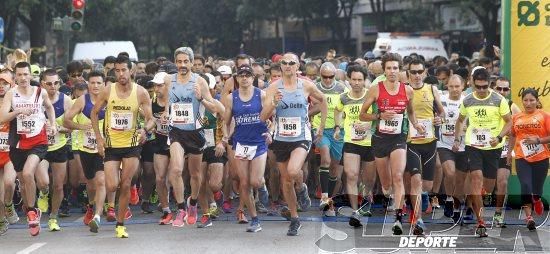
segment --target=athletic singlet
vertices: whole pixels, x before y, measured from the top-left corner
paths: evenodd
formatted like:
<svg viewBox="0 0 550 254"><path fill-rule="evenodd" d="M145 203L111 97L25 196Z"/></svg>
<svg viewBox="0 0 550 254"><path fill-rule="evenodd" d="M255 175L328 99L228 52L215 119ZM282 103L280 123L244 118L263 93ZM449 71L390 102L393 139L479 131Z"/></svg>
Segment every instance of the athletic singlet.
<svg viewBox="0 0 550 254"><path fill-rule="evenodd" d="M460 114L468 117L469 121L466 133L465 144L483 150L492 150L501 148L503 145L503 141L495 147L492 147L489 143L492 137L496 137L499 135L504 125L504 121L501 120L503 116L510 113L510 110L508 105L506 99L496 92L490 91L490 94L486 98L482 99L477 98L474 92L466 96L460 106Z"/></svg>
<svg viewBox="0 0 550 254"><path fill-rule="evenodd" d="M53 151L57 150L61 148L67 144L67 137L65 133L58 132L53 136L48 134L48 151ZM64 106L65 94L58 92L58 100L53 104L57 126L63 126L63 119L65 111ZM50 126L48 122L45 123L48 130Z"/></svg>
<svg viewBox="0 0 550 254"><path fill-rule="evenodd" d="M442 95L441 100L443 106L446 114L445 118L445 122L442 124L441 129L437 143L437 148L445 148L451 150L454 144L454 137L456 122L459 116L459 108L464 96L461 95L460 99L456 101L449 98L449 93ZM459 146L459 152L465 151L465 143L464 136L466 128L463 128L463 132L461 136L461 142Z"/></svg>
<svg viewBox="0 0 550 254"><path fill-rule="evenodd" d="M362 146L371 146L371 138L372 134L371 130L372 122L370 121L360 121L359 118L361 108L365 100L367 93L366 89L364 93L360 98L355 98L351 97L351 91L340 95L339 103L340 104L336 106L336 110L344 112L345 115L343 127L344 129L344 142L351 143ZM372 113L372 107L370 107L367 113Z"/></svg>
<svg viewBox="0 0 550 254"><path fill-rule="evenodd" d="M550 152L545 144L525 144L524 141L526 137L538 137L539 139L550 135L550 115L542 110L537 110L533 113L529 114L522 112L513 116L513 120L512 133L516 138L514 150L516 158L522 158L529 162L535 162L550 158Z"/></svg>
<svg viewBox="0 0 550 254"><path fill-rule="evenodd" d="M196 99L194 89L197 84L198 86L197 79L198 75L192 72L189 82L182 84L177 82L177 73L172 76L171 87L169 92L170 114L170 127L188 131L193 130L197 130L202 128L201 120L204 113L204 107L201 111L200 106L201 103Z"/></svg>
<svg viewBox="0 0 550 254"><path fill-rule="evenodd" d="M409 143L414 144L424 144L429 143L435 140L435 127L433 123L434 119L434 104L435 98L433 94L432 86L428 84L423 84L421 88L413 88L413 107L417 121L425 127L425 134L421 134L414 128L410 128L408 138ZM409 120L409 125L412 126L412 122L411 124Z"/></svg>
<svg viewBox="0 0 550 254"><path fill-rule="evenodd" d="M334 121L334 110L336 106L340 104L339 99L340 101L340 95L346 91L346 87L339 82L334 81L330 88L326 88L320 83L316 84L317 88L324 94L327 100L327 115L325 123L325 129L333 129L335 124ZM315 130L320 127L321 121L321 117L319 113L313 117L312 125Z"/></svg>
<svg viewBox="0 0 550 254"><path fill-rule="evenodd" d="M398 135L407 135L408 125L406 110L409 101L406 93L405 84L400 82L397 94L391 95L386 89L383 82L378 82L379 94L374 107L373 112L378 112L393 111L396 113L393 119L387 120L378 120L374 122L376 127L374 135L380 137Z"/></svg>
<svg viewBox="0 0 550 254"><path fill-rule="evenodd" d="M9 144L8 140L10 123L9 122L5 122L5 123L0 124L0 166L0 170L4 168L3 167L6 163L10 161L9 154Z"/></svg>
<svg viewBox="0 0 550 254"><path fill-rule="evenodd" d="M232 94L233 99L232 112L233 117L235 120L235 130L233 134L233 144L240 143L246 145L252 145L265 143L265 137L262 135L268 131L266 124L260 120L260 113L262 109L261 92L259 88L253 87L253 94L250 100L245 102L240 99L239 94L239 90L234 90Z"/></svg>
<svg viewBox="0 0 550 254"><path fill-rule="evenodd" d="M38 145L47 145L48 141L45 124L46 120L45 111L43 104L44 102L41 95L42 89L39 87L32 87L33 90L30 96L26 97L23 94L19 93L17 87L13 89L12 106L12 110L31 108L32 110L32 114L27 116L22 114L18 115L13 121L13 126L10 126L10 145L22 149L30 149Z"/></svg>
<svg viewBox="0 0 550 254"><path fill-rule="evenodd" d="M105 119L107 119L104 123L104 130L103 132L106 138L106 148L123 148L134 147L139 145L138 118L139 106L137 92L138 85L135 83L131 83L131 91L129 96L123 99L118 97L116 90L116 84L111 85L110 94L106 108Z"/></svg>
<svg viewBox="0 0 550 254"><path fill-rule="evenodd" d="M155 118L156 126L155 130L155 134L160 135L164 136L165 138L168 134L168 124L166 123L162 124L161 121L162 114L165 112L165 107L159 105L158 102L158 98L156 97L155 96L152 102L152 109L153 117Z"/></svg>
<svg viewBox="0 0 550 254"><path fill-rule="evenodd" d="M76 137L79 142L80 146L80 150L89 153L97 153L97 142L96 138L95 133L92 129L88 129L90 130L85 130L80 131ZM85 94L84 96L85 104L81 114L78 115L77 119L77 123L82 124L89 124L91 121L91 113L94 106L93 102L92 102L90 94ZM100 132L102 134L103 130L105 114L105 107L98 112L98 120Z"/></svg>
<svg viewBox="0 0 550 254"><path fill-rule="evenodd" d="M281 100L276 107L275 122L275 133L274 140L288 142L293 142L305 140L311 141L311 129L308 114L308 106L309 104L303 90L304 87L302 79L298 79L295 91L287 91L284 87L282 80L282 78L274 83L281 92L283 96Z"/></svg>

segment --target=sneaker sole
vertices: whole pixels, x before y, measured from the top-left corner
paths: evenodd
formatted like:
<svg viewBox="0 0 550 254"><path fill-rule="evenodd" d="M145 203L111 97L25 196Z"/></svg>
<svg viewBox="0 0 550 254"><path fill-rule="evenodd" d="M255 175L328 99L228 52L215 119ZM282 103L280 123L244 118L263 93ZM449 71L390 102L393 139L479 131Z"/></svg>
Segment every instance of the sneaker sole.
<svg viewBox="0 0 550 254"><path fill-rule="evenodd" d="M184 221L181 225L176 224L172 223L171 225L174 227L184 227L185 223Z"/></svg>
<svg viewBox="0 0 550 254"><path fill-rule="evenodd" d="M393 226L392 229L393 235L402 235L402 233L403 233L401 228L397 226Z"/></svg>
<svg viewBox="0 0 550 254"><path fill-rule="evenodd" d="M212 226L214 224L210 223L209 224L203 225L201 224L197 225L197 228L207 228Z"/></svg>
<svg viewBox="0 0 550 254"><path fill-rule="evenodd" d="M477 228L475 232L477 236L478 235L480 237L487 237L488 235L486 233L487 229L485 228Z"/></svg>
<svg viewBox="0 0 550 254"><path fill-rule="evenodd" d="M261 226L260 228L254 229L253 230L247 229L246 232L254 233L258 232L262 230Z"/></svg>
<svg viewBox="0 0 550 254"><path fill-rule="evenodd" d="M297 230L296 234L293 234L289 232L287 232L287 236L299 236L299 231L302 227L302 225L300 225Z"/></svg>
<svg viewBox="0 0 550 254"><path fill-rule="evenodd" d="M40 230L40 226L38 225L29 225L29 231L31 236L37 236L39 234Z"/></svg>
<svg viewBox="0 0 550 254"><path fill-rule="evenodd" d="M97 233L98 233L99 226L95 220L93 220L89 223L88 227L89 225L90 232Z"/></svg>
<svg viewBox="0 0 550 254"><path fill-rule="evenodd" d="M531 231L532 231L536 230L536 226L534 221L529 221L527 224L527 228Z"/></svg>

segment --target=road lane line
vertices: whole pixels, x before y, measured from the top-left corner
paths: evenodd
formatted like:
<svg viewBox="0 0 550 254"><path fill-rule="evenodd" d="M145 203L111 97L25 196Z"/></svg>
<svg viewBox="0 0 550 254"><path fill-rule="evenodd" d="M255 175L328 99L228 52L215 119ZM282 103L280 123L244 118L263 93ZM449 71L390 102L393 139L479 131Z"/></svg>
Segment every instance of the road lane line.
<svg viewBox="0 0 550 254"><path fill-rule="evenodd" d="M22 250L17 252L16 254L28 254L47 244L44 242L40 243L35 243L26 248Z"/></svg>

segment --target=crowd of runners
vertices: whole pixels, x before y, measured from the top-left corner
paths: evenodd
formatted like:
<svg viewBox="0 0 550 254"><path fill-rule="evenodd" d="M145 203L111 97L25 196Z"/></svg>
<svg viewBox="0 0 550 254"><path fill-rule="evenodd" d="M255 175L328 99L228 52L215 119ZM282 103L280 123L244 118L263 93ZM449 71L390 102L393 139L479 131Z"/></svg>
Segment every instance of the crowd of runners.
<svg viewBox="0 0 550 254"><path fill-rule="evenodd" d="M131 205L140 205L142 213L158 213L160 225L210 227L221 213L234 213L239 223L247 225L246 232L262 231L259 214L284 217L291 222L286 235L297 236L301 228L300 213L311 211L312 199L317 199L322 216L338 216L338 203L345 199L352 212L348 214L350 227L360 228L366 216L372 216L374 204L382 204L386 211L394 214L393 235L402 235L406 215L415 235L423 235L427 228L422 218L436 209L443 209L443 214L455 223L473 216L477 222L476 235L487 236L483 213L484 206L495 206L494 221L499 228L505 225L503 214L512 162L516 165L527 229L536 230L533 216L542 214L545 208L541 198L549 165L550 117L542 109L537 91L529 88L521 90L521 106L510 101L510 81L500 75L499 60L487 58L471 59L456 54L428 59L416 54L404 56L389 52L377 58L370 52L358 58L338 56L330 49L324 57L307 58L288 52L263 59L241 54L232 59L215 59L196 55L189 46L176 49L171 59L160 57L153 62L131 61L126 53L107 57L102 64L91 61L72 61L65 67L52 68L29 64L23 51L16 51L8 63L0 66L0 233L5 234L10 226L25 216L31 236L39 235L42 220L50 231L60 231L59 217L70 216L70 207L81 207L85 214L83 220L91 232L98 233L103 221L116 222L115 235L119 238L129 237L124 223L132 217Z"/></svg>

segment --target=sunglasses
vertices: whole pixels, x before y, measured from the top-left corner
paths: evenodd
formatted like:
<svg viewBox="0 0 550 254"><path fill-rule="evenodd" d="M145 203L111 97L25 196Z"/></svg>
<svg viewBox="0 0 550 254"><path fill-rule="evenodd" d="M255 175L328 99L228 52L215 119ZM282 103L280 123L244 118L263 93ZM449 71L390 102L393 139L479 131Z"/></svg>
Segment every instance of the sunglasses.
<svg viewBox="0 0 550 254"><path fill-rule="evenodd" d="M44 82L45 85L50 86L55 86L60 85L60 81L56 81L54 82Z"/></svg>
<svg viewBox="0 0 550 254"><path fill-rule="evenodd" d="M335 75L327 76L321 75L322 77L322 79L332 79L336 76Z"/></svg>
<svg viewBox="0 0 550 254"><path fill-rule="evenodd" d="M71 76L69 77L74 78L80 77L84 74L82 73L73 73L69 75Z"/></svg>
<svg viewBox="0 0 550 254"><path fill-rule="evenodd" d="M510 90L510 88L506 87L496 87L495 90L499 91L506 92Z"/></svg>
<svg viewBox="0 0 550 254"><path fill-rule="evenodd" d="M489 85L482 86L476 85L475 84L475 88L479 90L485 90L489 88Z"/></svg>
<svg viewBox="0 0 550 254"><path fill-rule="evenodd" d="M425 72L423 71L425 70L409 70L409 73L413 75L419 75Z"/></svg>
<svg viewBox="0 0 550 254"><path fill-rule="evenodd" d="M243 73L245 74L238 74L237 77L240 78L248 78L253 77L253 74L247 73Z"/></svg>
<svg viewBox="0 0 550 254"><path fill-rule="evenodd" d="M297 64L297 62L293 61L287 62L283 60L282 62L281 60L281 65L286 65L293 66Z"/></svg>

